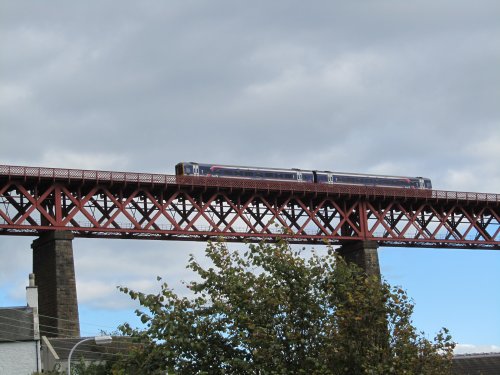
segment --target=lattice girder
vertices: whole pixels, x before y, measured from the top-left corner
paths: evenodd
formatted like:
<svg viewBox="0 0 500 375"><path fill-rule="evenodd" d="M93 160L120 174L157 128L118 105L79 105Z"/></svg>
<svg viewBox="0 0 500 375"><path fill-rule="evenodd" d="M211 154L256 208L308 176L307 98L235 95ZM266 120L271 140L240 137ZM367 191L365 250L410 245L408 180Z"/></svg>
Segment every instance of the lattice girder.
<svg viewBox="0 0 500 375"><path fill-rule="evenodd" d="M434 191L425 191L344 186L318 186L311 184L244 181L212 178L177 178L173 176L133 174L137 182L127 180L127 174L118 175L120 180L104 181L98 171L88 176L82 171L83 178L67 178L0 175L0 234L34 235L49 230L65 230L73 232L76 236L130 238L202 240L223 236L229 241L249 241L270 240L283 236L292 242L313 243L372 240L383 246L407 246L477 248L500 249L500 200L497 195L477 193L457 193Z"/></svg>

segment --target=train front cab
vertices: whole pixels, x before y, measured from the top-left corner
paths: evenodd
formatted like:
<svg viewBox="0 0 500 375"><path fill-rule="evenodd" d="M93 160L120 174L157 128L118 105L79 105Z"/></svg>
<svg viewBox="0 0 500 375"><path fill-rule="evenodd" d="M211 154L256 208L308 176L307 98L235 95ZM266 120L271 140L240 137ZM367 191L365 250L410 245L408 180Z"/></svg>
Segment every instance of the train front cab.
<svg viewBox="0 0 500 375"><path fill-rule="evenodd" d="M175 171L176 175L181 176L194 176L192 175L198 176L199 174L199 167L197 163L192 163L180 162L182 163L178 163L175 167Z"/></svg>
<svg viewBox="0 0 500 375"><path fill-rule="evenodd" d="M175 167L175 174L178 176L183 176L184 174L184 163L177 163Z"/></svg>

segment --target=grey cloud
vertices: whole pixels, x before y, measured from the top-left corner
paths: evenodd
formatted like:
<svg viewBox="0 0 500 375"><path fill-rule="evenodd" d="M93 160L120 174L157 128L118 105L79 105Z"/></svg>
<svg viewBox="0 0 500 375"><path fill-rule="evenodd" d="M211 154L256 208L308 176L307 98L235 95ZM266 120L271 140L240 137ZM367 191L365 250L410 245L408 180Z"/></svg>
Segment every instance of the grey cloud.
<svg viewBox="0 0 500 375"><path fill-rule="evenodd" d="M183 284L196 278L195 274L186 268L190 254L192 254L203 263L205 245L201 243L173 242L138 240L121 241L76 239L74 243L75 267L79 302L93 308L102 309L122 309L136 305L128 297L117 290L117 286L124 286L144 292L155 293L159 292L159 283L155 281L157 276L162 277L179 295L185 295L189 292Z"/></svg>
<svg viewBox="0 0 500 375"><path fill-rule="evenodd" d="M346 3L320 3L316 6L285 2L252 6L234 2L192 4L184 2L164 4L152 3L148 6L126 3L118 9L111 3L100 3L98 7L61 3L56 7L41 7L32 2L29 13L7 8L19 20L8 22L7 47L13 52L1 61L10 73L5 81L16 87L20 96L17 105L3 112L4 122L30 133L33 140L27 142L24 152L40 159L34 139L42 139L45 147L76 150L82 153L106 151L130 155L126 166L162 170L180 160L210 160L260 165L269 161L300 166L310 164L299 155L345 149L347 145L356 145L356 156L346 152L333 163L336 169L371 169L370 162L386 163L398 153L408 164L417 154L432 155L448 163L455 163L454 153L445 151L469 138L469 125L491 128L497 126L498 116L494 98L498 96L498 77L493 64L500 56L491 36L499 32L491 13L451 3L412 5L382 1L376 4ZM5 154L15 154L11 141L6 143ZM329 160L318 160L327 169ZM495 3L485 2L484 6L496 7Z"/></svg>

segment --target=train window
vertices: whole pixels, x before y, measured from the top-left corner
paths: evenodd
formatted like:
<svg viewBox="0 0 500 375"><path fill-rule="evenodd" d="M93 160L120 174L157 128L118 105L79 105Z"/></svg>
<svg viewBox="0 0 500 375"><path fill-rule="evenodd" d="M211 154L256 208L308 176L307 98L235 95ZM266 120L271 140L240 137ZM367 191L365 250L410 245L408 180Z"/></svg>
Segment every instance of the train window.
<svg viewBox="0 0 500 375"><path fill-rule="evenodd" d="M328 181L327 176L319 174L316 174L316 182L321 182L319 183L326 182ZM337 179L338 178L335 178L335 182Z"/></svg>
<svg viewBox="0 0 500 375"><path fill-rule="evenodd" d="M375 182L376 185L388 185L392 186L393 185L397 185L397 181L381 179L379 178L380 179L376 179Z"/></svg>
<svg viewBox="0 0 500 375"><path fill-rule="evenodd" d="M401 181L399 180L386 179L382 179L378 178L376 182L377 185L386 186L397 186L401 184Z"/></svg>

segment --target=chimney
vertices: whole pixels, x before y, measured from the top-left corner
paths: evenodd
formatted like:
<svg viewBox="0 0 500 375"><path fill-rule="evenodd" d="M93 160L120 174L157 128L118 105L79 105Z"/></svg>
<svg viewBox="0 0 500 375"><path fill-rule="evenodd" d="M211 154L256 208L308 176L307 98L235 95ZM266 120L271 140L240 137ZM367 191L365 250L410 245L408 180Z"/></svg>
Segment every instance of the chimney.
<svg viewBox="0 0 500 375"><path fill-rule="evenodd" d="M35 276L32 272L29 275L29 284L26 288L26 294L27 304L29 307L38 309L38 290L35 284Z"/></svg>
<svg viewBox="0 0 500 375"><path fill-rule="evenodd" d="M26 298L28 307L32 308L33 312L33 337L36 342L37 364L37 371L41 371L41 364L40 341L40 328L39 323L38 300L38 289L35 283L35 277L34 273L29 273L29 283L26 289Z"/></svg>

